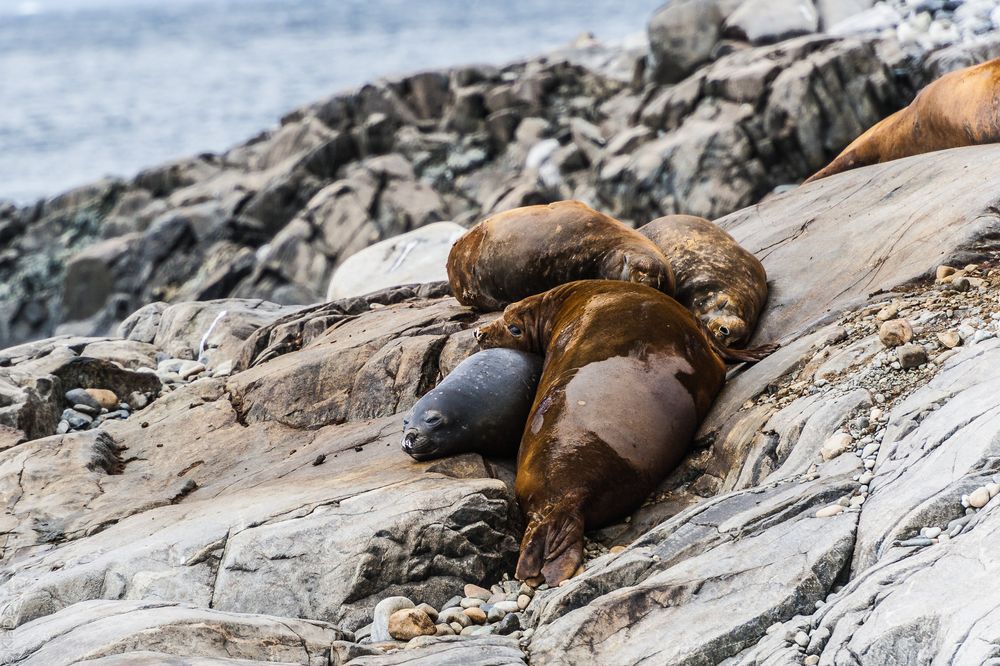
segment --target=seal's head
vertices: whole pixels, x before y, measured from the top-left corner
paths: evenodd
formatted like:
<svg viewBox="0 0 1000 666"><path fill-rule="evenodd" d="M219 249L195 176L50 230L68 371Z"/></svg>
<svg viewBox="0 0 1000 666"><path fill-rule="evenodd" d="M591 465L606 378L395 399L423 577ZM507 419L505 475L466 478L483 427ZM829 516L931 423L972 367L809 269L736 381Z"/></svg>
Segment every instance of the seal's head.
<svg viewBox="0 0 1000 666"><path fill-rule="evenodd" d="M454 443L454 434L446 414L422 403L417 405L403 420L403 435L401 443L402 450L416 460L422 461L451 454Z"/></svg>
<svg viewBox="0 0 1000 666"><path fill-rule="evenodd" d="M750 336L750 331L746 321L736 306L737 301L724 293L718 293L701 307L696 308L698 315L714 337L725 346L730 347L745 345Z"/></svg>
<svg viewBox="0 0 1000 666"><path fill-rule="evenodd" d="M536 324L537 319L534 315L535 303L539 300L540 296L534 296L514 303L506 307L501 317L486 325L475 329L474 336L481 348L487 349L500 347L538 353L543 347Z"/></svg>
<svg viewBox="0 0 1000 666"><path fill-rule="evenodd" d="M665 257L654 248L627 249L623 248L609 254L603 275L607 279L614 279L648 286L671 295L675 292L675 277L671 268Z"/></svg>

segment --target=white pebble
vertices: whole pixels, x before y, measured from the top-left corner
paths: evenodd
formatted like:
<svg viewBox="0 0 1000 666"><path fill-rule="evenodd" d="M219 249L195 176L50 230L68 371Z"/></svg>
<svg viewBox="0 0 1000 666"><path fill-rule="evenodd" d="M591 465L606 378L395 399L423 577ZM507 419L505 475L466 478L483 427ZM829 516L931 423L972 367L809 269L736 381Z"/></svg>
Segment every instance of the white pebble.
<svg viewBox="0 0 1000 666"><path fill-rule="evenodd" d="M981 508L989 502L990 498L990 494L986 487L980 487L968 496L968 505L974 508Z"/></svg>
<svg viewBox="0 0 1000 666"><path fill-rule="evenodd" d="M938 538L941 534L942 530L938 527L926 527L922 528L920 534L925 537L933 539Z"/></svg>
<svg viewBox="0 0 1000 666"><path fill-rule="evenodd" d="M844 511L845 507L838 504L834 504L818 510L815 515L818 518L832 517L841 513Z"/></svg>

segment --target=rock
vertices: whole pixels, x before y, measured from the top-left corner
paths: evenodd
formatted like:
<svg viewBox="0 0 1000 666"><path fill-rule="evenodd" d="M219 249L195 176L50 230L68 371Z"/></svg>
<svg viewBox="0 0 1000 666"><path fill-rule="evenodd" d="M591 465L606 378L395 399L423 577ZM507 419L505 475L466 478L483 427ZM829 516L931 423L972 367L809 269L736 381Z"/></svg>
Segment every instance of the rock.
<svg viewBox="0 0 1000 666"><path fill-rule="evenodd" d="M978 509L983 507L988 503L991 498L988 489L984 487L981 487L969 494L968 502L970 507Z"/></svg>
<svg viewBox="0 0 1000 666"><path fill-rule="evenodd" d="M480 586L472 584L466 584L463 589L465 597L478 599L486 601L492 596L490 591Z"/></svg>
<svg viewBox="0 0 1000 666"><path fill-rule="evenodd" d="M482 606L486 603L483 599L478 598L466 597L460 602L460 606L464 609L473 608L477 607Z"/></svg>
<svg viewBox="0 0 1000 666"><path fill-rule="evenodd" d="M937 267L935 274L937 281L941 282L945 281L945 279L955 275L958 269L945 265L941 265Z"/></svg>
<svg viewBox="0 0 1000 666"><path fill-rule="evenodd" d="M389 629L389 624L391 616L395 613L402 610L415 608L413 602L405 597L397 596L386 598L376 604L374 612L371 638L373 642L380 642L387 641L392 639Z"/></svg>
<svg viewBox="0 0 1000 666"><path fill-rule="evenodd" d="M435 608L430 605L425 603L422 603L416 606L416 608L424 612L433 622L437 622L438 618L438 612Z"/></svg>
<svg viewBox="0 0 1000 666"><path fill-rule="evenodd" d="M879 339L885 346L891 348L898 347L907 343L913 338L913 331L911 326L907 320L903 319L894 319L883 322L879 329Z"/></svg>
<svg viewBox="0 0 1000 666"><path fill-rule="evenodd" d="M950 330L946 331L936 333L937 338L946 348L951 349L957 347L962 343L962 339L958 331Z"/></svg>
<svg viewBox="0 0 1000 666"><path fill-rule="evenodd" d="M835 516L843 512L845 508L841 505L837 504L838 505L831 505L823 508L816 511L815 516L818 518L825 518Z"/></svg>
<svg viewBox="0 0 1000 666"><path fill-rule="evenodd" d="M529 605L531 601L531 597L525 594L520 594L518 597L516 602L519 610L524 610Z"/></svg>
<svg viewBox="0 0 1000 666"><path fill-rule="evenodd" d="M439 620L451 624L457 622L460 626L461 629L468 626L473 623L471 617L463 612L466 609L458 608L445 608L439 615Z"/></svg>
<svg viewBox="0 0 1000 666"><path fill-rule="evenodd" d="M817 31L819 24L819 16L811 0L745 0L725 21L723 32L725 36L738 39L744 39L754 44L768 44Z"/></svg>
<svg viewBox="0 0 1000 666"><path fill-rule="evenodd" d="M848 434L843 432L839 432L827 439L823 444L821 451L822 458L825 460L830 460L840 455L851 448L853 444L853 438Z"/></svg>
<svg viewBox="0 0 1000 666"><path fill-rule="evenodd" d="M84 390L97 402L100 408L109 409L113 409L118 406L119 399L117 395L112 391L104 389L93 388L89 388Z"/></svg>
<svg viewBox="0 0 1000 666"><path fill-rule="evenodd" d="M393 639L407 641L418 636L436 634L436 628L432 620L421 610L414 608L396 610L388 618L388 633Z"/></svg>
<svg viewBox="0 0 1000 666"><path fill-rule="evenodd" d="M653 79L660 83L674 83L684 78L699 65L708 60L714 46L719 37L723 18L720 3L715 0L679 0L665 3L650 19L647 30L650 46L650 54Z"/></svg>
<svg viewBox="0 0 1000 666"><path fill-rule="evenodd" d="M482 624L486 622L487 614L481 608L475 607L470 607L463 610L464 614L471 619L473 623Z"/></svg>
<svg viewBox="0 0 1000 666"><path fill-rule="evenodd" d="M65 395L66 400L69 404L74 406L79 405L83 405L99 411L102 405L88 390L78 388L67 391Z"/></svg>
<svg viewBox="0 0 1000 666"><path fill-rule="evenodd" d="M466 229L452 222L438 222L375 244L347 258L332 275L326 295L328 301L361 295L389 287L407 284L447 281L446 262L451 246Z"/></svg>
<svg viewBox="0 0 1000 666"><path fill-rule="evenodd" d="M896 348L896 354L900 364L903 369L908 369L917 367L927 362L927 355L926 351L921 345L913 344L906 344Z"/></svg>
<svg viewBox="0 0 1000 666"><path fill-rule="evenodd" d="M501 621L496 625L495 633L499 635L508 635L520 630L522 626L520 618L517 613L510 613L505 615Z"/></svg>
<svg viewBox="0 0 1000 666"><path fill-rule="evenodd" d="M82 429L87 427L93 422L93 417L73 409L66 408L62 413L61 420L67 422L72 429Z"/></svg>

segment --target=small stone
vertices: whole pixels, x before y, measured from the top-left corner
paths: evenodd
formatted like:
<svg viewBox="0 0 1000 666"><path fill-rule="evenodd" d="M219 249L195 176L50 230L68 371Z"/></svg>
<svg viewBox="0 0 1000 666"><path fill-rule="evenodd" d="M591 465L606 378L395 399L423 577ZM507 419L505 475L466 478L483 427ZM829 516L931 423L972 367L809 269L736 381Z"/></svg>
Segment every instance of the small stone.
<svg viewBox="0 0 1000 666"><path fill-rule="evenodd" d="M866 470L870 470L874 467L875 463L875 459L868 458L863 461L863 466L864 466Z"/></svg>
<svg viewBox="0 0 1000 666"><path fill-rule="evenodd" d="M923 537L917 537L897 542L897 545L901 547L924 547L933 545L933 541L931 539Z"/></svg>
<svg viewBox="0 0 1000 666"><path fill-rule="evenodd" d="M910 342L913 336L913 331L911 326L907 320L903 319L893 319L884 322L879 329L879 339L887 348L895 348Z"/></svg>
<svg viewBox="0 0 1000 666"><path fill-rule="evenodd" d="M89 395L98 403L101 408L109 409L109 410L117 407L119 400L117 395L112 391L104 389L89 388L85 392Z"/></svg>
<svg viewBox="0 0 1000 666"><path fill-rule="evenodd" d="M932 539L938 538L942 532L941 528L937 527L925 527L920 532L921 536Z"/></svg>
<svg viewBox="0 0 1000 666"><path fill-rule="evenodd" d="M206 367L203 363L194 362L190 365L183 366L178 373L181 379L185 380L190 378L205 371Z"/></svg>
<svg viewBox="0 0 1000 666"><path fill-rule="evenodd" d="M460 603L460 607L465 608L478 607L483 605L487 602L481 598L465 597Z"/></svg>
<svg viewBox="0 0 1000 666"><path fill-rule="evenodd" d="M953 276L949 284L953 290L960 292L967 292L972 286L968 278L964 277L955 277Z"/></svg>
<svg viewBox="0 0 1000 666"><path fill-rule="evenodd" d="M927 362L927 354L923 346L916 344L907 344L896 348L896 355L903 369L908 369L917 367L920 365Z"/></svg>
<svg viewBox="0 0 1000 666"><path fill-rule="evenodd" d="M524 583L519 586L518 591L519 595L525 595L529 597L533 597L535 593L534 588Z"/></svg>
<svg viewBox="0 0 1000 666"><path fill-rule="evenodd" d="M389 619L391 615L400 610L407 609L411 609L415 606L412 601L404 597L398 596L393 596L382 600L375 607L373 614L373 618L371 638L372 642L382 642L390 640L392 638L389 632Z"/></svg>
<svg viewBox="0 0 1000 666"><path fill-rule="evenodd" d="M464 610L458 607L445 608L440 612L438 618L439 622L442 622L451 624L458 623L460 628L468 626L473 622L470 617L464 613Z"/></svg>
<svg viewBox="0 0 1000 666"><path fill-rule="evenodd" d="M864 485L869 485L874 478L874 474L870 471L865 471L867 472L862 473L858 479L859 484Z"/></svg>
<svg viewBox="0 0 1000 666"><path fill-rule="evenodd" d="M487 620L490 622L498 622L507 614L504 610L500 609L495 606L491 606L487 612Z"/></svg>
<svg viewBox="0 0 1000 666"><path fill-rule="evenodd" d="M93 422L93 418L89 415L83 414L72 409L66 409L62 412L61 419L67 421L72 429L80 429L85 428Z"/></svg>
<svg viewBox="0 0 1000 666"><path fill-rule="evenodd" d="M849 434L842 432L838 432L831 436L823 444L820 452L824 461L828 461L840 455L849 449L853 443L853 439Z"/></svg>
<svg viewBox="0 0 1000 666"><path fill-rule="evenodd" d="M863 495L858 495L851 498L850 502L850 506L857 507L855 506L860 506L867 500Z"/></svg>
<svg viewBox="0 0 1000 666"><path fill-rule="evenodd" d="M980 487L968 495L968 503L971 508L981 508L987 504L990 500L990 495L988 489L985 487Z"/></svg>
<svg viewBox="0 0 1000 666"><path fill-rule="evenodd" d="M418 636L433 635L437 632L434 622L422 611L416 608L397 610L388 619L388 632L393 639L407 641Z"/></svg>
<svg viewBox="0 0 1000 666"><path fill-rule="evenodd" d="M441 606L442 610L451 608L460 607L460 604L462 597L457 595L451 598Z"/></svg>
<svg viewBox="0 0 1000 666"><path fill-rule="evenodd" d="M807 646L809 642L809 636L803 631L798 631L795 635L793 639L794 643L798 645L803 648Z"/></svg>
<svg viewBox="0 0 1000 666"><path fill-rule="evenodd" d="M480 607L472 607L464 609L464 614L477 624L482 624L486 622L487 614Z"/></svg>
<svg viewBox="0 0 1000 666"><path fill-rule="evenodd" d="M940 282L945 280L945 278L949 278L957 272L957 269L953 267L945 265L939 265L936 270L936 280Z"/></svg>
<svg viewBox="0 0 1000 666"><path fill-rule="evenodd" d="M63 419L58 423L56 431L57 434L63 434L67 433L70 429L70 425L67 420Z"/></svg>
<svg viewBox="0 0 1000 666"><path fill-rule="evenodd" d="M876 321L883 322L892 319L898 314L899 306L895 303L881 309L876 315Z"/></svg>
<svg viewBox="0 0 1000 666"><path fill-rule="evenodd" d="M446 624L439 624L435 626L435 636L444 636L455 635L456 632L454 630L450 625Z"/></svg>
<svg viewBox="0 0 1000 666"><path fill-rule="evenodd" d="M148 398L140 392L137 391L130 394L128 402L135 410L140 410L148 405Z"/></svg>
<svg viewBox="0 0 1000 666"><path fill-rule="evenodd" d="M89 415L93 416L99 414L102 408L96 408L86 404L79 403L72 406L73 409L79 412Z"/></svg>
<svg viewBox="0 0 1000 666"><path fill-rule="evenodd" d="M877 421L881 419L884 413L883 409L876 407L871 409L869 416L871 421Z"/></svg>
<svg viewBox="0 0 1000 666"><path fill-rule="evenodd" d="M460 634L460 633L464 627L458 622L452 622L447 626L450 626L455 635Z"/></svg>
<svg viewBox="0 0 1000 666"><path fill-rule="evenodd" d="M610 548L608 552L611 554L616 555L626 550L626 546L622 545L615 545Z"/></svg>
<svg viewBox="0 0 1000 666"><path fill-rule="evenodd" d="M531 597L524 594L520 594L517 599L516 602L519 610L524 610L529 605L531 601Z"/></svg>
<svg viewBox="0 0 1000 666"><path fill-rule="evenodd" d="M818 518L832 517L841 513L844 511L845 507L838 504L834 504L818 510L815 515Z"/></svg>
<svg viewBox="0 0 1000 666"><path fill-rule="evenodd" d="M475 625L471 625L466 627L462 628L459 635L464 636L472 635L476 631L481 627Z"/></svg>
<svg viewBox="0 0 1000 666"><path fill-rule="evenodd" d="M803 661L804 666L814 666L819 663L820 659L819 655L808 655Z"/></svg>
<svg viewBox="0 0 1000 666"><path fill-rule="evenodd" d="M437 621L439 614L437 610L430 605L426 603L421 603L415 607L427 614L430 619L435 622Z"/></svg>
<svg viewBox="0 0 1000 666"><path fill-rule="evenodd" d="M84 389L78 388L65 392L65 400L71 405L83 404L95 409L99 410L102 405Z"/></svg>
<svg viewBox="0 0 1000 666"><path fill-rule="evenodd" d="M463 591L466 598L475 598L485 601L489 600L492 594L490 591L480 586L473 584L465 584Z"/></svg>
<svg viewBox="0 0 1000 666"><path fill-rule="evenodd" d="M510 635L521 629L521 620L518 614L514 613L511 613L504 616L504 618L495 626L495 633L499 635Z"/></svg>
<svg viewBox="0 0 1000 666"><path fill-rule="evenodd" d="M996 483L989 483L984 486L987 490L991 499L994 497L1000 492L1000 484Z"/></svg>

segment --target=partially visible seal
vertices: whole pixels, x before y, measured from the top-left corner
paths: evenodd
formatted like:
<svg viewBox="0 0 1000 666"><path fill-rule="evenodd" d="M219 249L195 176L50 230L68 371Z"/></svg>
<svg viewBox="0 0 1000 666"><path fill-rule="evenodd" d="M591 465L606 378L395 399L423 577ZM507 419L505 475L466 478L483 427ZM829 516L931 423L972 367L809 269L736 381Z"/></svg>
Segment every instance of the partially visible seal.
<svg viewBox="0 0 1000 666"><path fill-rule="evenodd" d="M676 277L676 299L694 313L725 346L732 347L745 346L752 335L768 295L767 278L763 265L754 255L739 245L729 234L707 219L686 215L672 215L659 218L638 229L640 233L652 240L670 261Z"/></svg>
<svg viewBox="0 0 1000 666"><path fill-rule="evenodd" d="M456 242L449 255L447 269L452 292L460 303L484 311L498 310L510 303L571 281L585 279L610 279L645 284L671 295L674 289L674 277L668 261L652 242L624 224L598 212L578 201L562 201L551 204L523 207L500 213L480 222Z"/></svg>
<svg viewBox="0 0 1000 666"><path fill-rule="evenodd" d="M926 86L910 105L877 123L854 141L829 164L804 182L810 182L848 170L924 153L952 148L996 142L1000 141L1000 58L949 73Z"/></svg>
<svg viewBox="0 0 1000 666"><path fill-rule="evenodd" d="M717 344L689 311L672 298L650 287L618 281L590 280L573 282L507 306L501 318L475 332L482 347L505 347L546 354L542 377L522 436L514 491L528 522L515 574L523 581L555 585L573 575L583 559L584 531L612 523L633 511L686 454L696 430L725 381L725 366Z"/></svg>
<svg viewBox="0 0 1000 666"><path fill-rule="evenodd" d="M516 453L541 372L542 358L536 354L510 349L489 349L472 355L460 364L436 387L423 396L403 419L402 450L419 461L466 452L477 452L488 456L513 457Z"/></svg>

